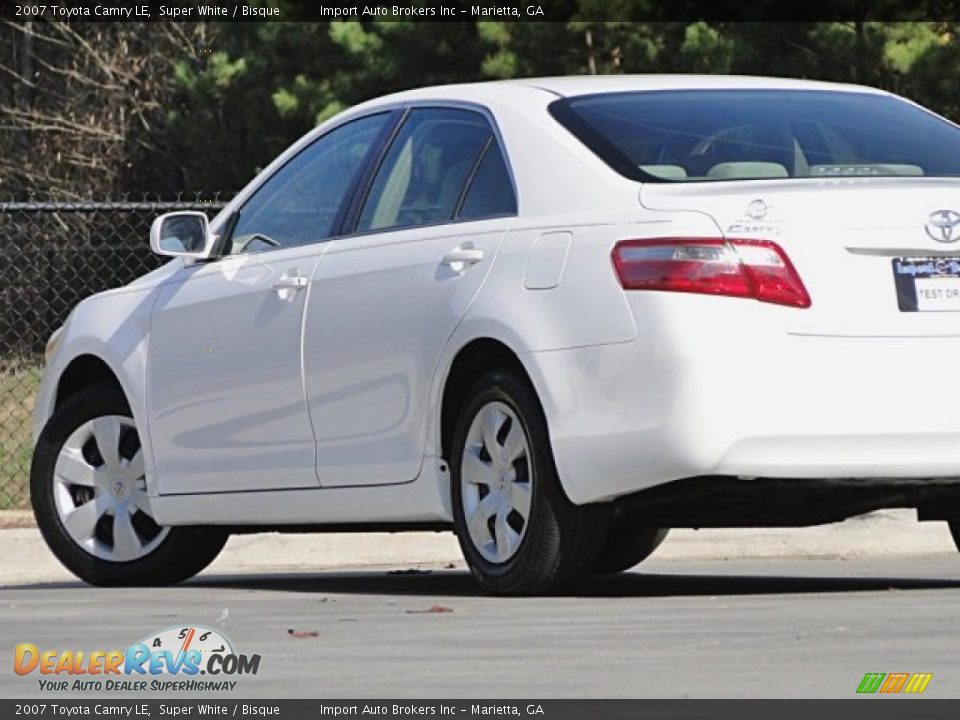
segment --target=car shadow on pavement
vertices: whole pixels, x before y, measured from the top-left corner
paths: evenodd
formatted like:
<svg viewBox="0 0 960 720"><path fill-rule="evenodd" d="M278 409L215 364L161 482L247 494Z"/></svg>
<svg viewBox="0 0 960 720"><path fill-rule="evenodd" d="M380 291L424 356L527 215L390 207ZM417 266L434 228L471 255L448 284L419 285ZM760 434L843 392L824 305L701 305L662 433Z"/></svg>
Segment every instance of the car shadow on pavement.
<svg viewBox="0 0 960 720"><path fill-rule="evenodd" d="M557 595L576 597L641 597L767 595L806 593L839 593L901 590L960 589L960 578L874 577L847 577L710 574L666 574L630 572L616 576L588 578L575 588ZM308 593L415 596L482 596L486 594L467 572L444 570L393 573L381 572L348 572L201 576L186 584L195 587Z"/></svg>

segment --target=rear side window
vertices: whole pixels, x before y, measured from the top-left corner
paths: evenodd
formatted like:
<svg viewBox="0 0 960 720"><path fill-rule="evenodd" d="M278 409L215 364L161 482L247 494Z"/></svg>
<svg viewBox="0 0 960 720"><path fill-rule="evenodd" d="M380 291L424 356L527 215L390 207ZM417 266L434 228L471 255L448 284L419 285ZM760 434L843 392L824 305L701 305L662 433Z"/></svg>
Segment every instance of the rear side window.
<svg viewBox="0 0 960 720"><path fill-rule="evenodd" d="M423 108L412 110L397 133L376 174L360 214L357 228L359 232L407 227L451 221L460 203L466 183L472 177L483 152L493 137L492 129L483 114L466 110L447 108Z"/></svg>
<svg viewBox="0 0 960 720"><path fill-rule="evenodd" d="M634 92L584 96L557 101L549 108L554 117L618 172L632 179L657 182L712 181L775 178L818 178L840 176L960 176L960 128L907 102L885 95L837 91L777 90L680 90Z"/></svg>
<svg viewBox="0 0 960 720"><path fill-rule="evenodd" d="M495 139L491 138L475 173L470 182L457 215L457 220L466 220L517 214L517 206L510 175L503 155Z"/></svg>

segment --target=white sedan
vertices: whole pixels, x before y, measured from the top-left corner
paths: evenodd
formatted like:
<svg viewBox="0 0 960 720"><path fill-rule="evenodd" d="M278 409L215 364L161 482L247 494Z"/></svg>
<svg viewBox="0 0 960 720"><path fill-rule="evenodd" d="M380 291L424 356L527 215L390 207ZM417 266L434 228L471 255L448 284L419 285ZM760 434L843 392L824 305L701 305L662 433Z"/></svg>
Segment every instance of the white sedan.
<svg viewBox="0 0 960 720"><path fill-rule="evenodd" d="M945 372L960 366L960 128L909 101L873 89L811 82L738 77L624 76L524 80L419 89L363 103L324 123L283 153L211 221L197 212L158 217L150 233L153 251L176 259L136 282L83 300L49 342L47 368L37 401L31 497L43 537L63 564L87 582L103 585L165 583L191 577L214 559L230 532L454 529L476 580L493 593L531 593L565 587L586 575L627 570L655 550L670 527L820 524L883 508L917 508L921 519L956 521L960 507L960 417Z"/></svg>

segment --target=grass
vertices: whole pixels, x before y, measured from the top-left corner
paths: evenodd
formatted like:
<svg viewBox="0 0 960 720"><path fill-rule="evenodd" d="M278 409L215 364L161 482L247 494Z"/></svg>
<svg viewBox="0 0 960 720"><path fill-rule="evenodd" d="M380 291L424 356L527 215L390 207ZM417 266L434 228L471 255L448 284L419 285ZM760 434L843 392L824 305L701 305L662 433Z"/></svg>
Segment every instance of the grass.
<svg viewBox="0 0 960 720"><path fill-rule="evenodd" d="M26 507L29 503L28 482L32 450L32 412L35 395L41 378L41 366L27 362L16 362L0 359L0 510Z"/></svg>

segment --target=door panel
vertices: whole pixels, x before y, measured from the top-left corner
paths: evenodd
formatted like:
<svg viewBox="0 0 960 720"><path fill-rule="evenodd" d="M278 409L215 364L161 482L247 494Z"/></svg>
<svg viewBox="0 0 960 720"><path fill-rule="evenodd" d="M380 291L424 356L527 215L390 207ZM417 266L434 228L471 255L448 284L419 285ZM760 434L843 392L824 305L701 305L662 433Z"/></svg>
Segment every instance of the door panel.
<svg viewBox="0 0 960 720"><path fill-rule="evenodd" d="M475 297L489 271L510 220L503 218L458 226L418 228L334 241L313 277L304 330L304 367L307 398L317 443L317 473L322 486L364 485L408 482L418 475L423 457L430 390L439 357L449 337Z"/></svg>
<svg viewBox="0 0 960 720"><path fill-rule="evenodd" d="M454 225L470 195L471 220L485 213L512 214L516 205L476 201L500 194L514 200L513 188L488 118L481 112L459 108L425 107L412 109L406 114L369 183L370 190L357 207L353 230L368 234L336 239L315 274L304 327L304 387L316 438L318 480L325 486L371 485L408 482L419 474L424 454L431 383L443 348L480 289L511 220L502 218Z"/></svg>
<svg viewBox="0 0 960 720"><path fill-rule="evenodd" d="M224 248L228 256L212 263L184 268L177 281L163 288L153 311L148 363L148 411L160 493L193 493L316 487L314 438L305 401L301 357L304 310L311 278L357 182L389 127L391 114L382 112L351 120L330 130L299 151L261 183L236 214Z"/></svg>
<svg viewBox="0 0 960 720"><path fill-rule="evenodd" d="M148 411L160 494L237 491L241 490L316 487L314 442L303 394L300 335L310 279L326 243L307 247L227 258L215 263L184 269L183 280L162 287L153 313L148 368Z"/></svg>

